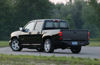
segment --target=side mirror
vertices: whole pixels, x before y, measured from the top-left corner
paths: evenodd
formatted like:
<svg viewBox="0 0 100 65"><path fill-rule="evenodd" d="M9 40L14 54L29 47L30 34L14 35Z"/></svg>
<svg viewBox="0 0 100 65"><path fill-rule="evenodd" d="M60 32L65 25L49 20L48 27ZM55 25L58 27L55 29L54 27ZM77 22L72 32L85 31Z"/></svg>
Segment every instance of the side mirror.
<svg viewBox="0 0 100 65"><path fill-rule="evenodd" d="M23 28L21 27L18 29L21 31L23 31Z"/></svg>

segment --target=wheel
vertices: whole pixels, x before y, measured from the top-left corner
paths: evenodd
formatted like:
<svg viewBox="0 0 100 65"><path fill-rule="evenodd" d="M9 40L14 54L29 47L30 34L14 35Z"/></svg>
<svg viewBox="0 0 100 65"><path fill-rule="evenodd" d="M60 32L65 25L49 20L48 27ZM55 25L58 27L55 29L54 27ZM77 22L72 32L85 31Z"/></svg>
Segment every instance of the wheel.
<svg viewBox="0 0 100 65"><path fill-rule="evenodd" d="M80 53L81 49L81 46L77 46L75 47L71 47L72 54L73 53L77 54Z"/></svg>
<svg viewBox="0 0 100 65"><path fill-rule="evenodd" d="M37 48L36 50L39 52L43 52L45 50L42 48Z"/></svg>
<svg viewBox="0 0 100 65"><path fill-rule="evenodd" d="M19 43L18 39L15 38L11 40L10 46L13 51L21 51L22 49L21 45Z"/></svg>
<svg viewBox="0 0 100 65"><path fill-rule="evenodd" d="M44 51L48 53L53 53L54 51L54 47L52 41L50 39L46 39L44 43Z"/></svg>

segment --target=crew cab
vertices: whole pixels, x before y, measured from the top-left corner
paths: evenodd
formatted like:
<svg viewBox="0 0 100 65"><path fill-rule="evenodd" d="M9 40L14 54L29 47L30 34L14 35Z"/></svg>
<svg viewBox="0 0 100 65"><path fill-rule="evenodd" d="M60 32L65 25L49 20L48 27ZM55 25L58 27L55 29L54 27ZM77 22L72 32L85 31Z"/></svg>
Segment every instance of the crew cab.
<svg viewBox="0 0 100 65"><path fill-rule="evenodd" d="M44 52L50 53L54 52L54 50L59 48L63 49L67 49L65 48L71 49L72 53L79 53L81 50L82 46L85 46L89 44L89 34L88 30L75 30L69 29L69 25L68 22L65 21L60 19L40 19L36 20L33 20L31 21L23 27L20 27L19 30L11 33L11 38L10 43L9 43L12 50L15 51L20 51L24 48L33 49L37 49L37 51L41 52L46 51Z"/></svg>

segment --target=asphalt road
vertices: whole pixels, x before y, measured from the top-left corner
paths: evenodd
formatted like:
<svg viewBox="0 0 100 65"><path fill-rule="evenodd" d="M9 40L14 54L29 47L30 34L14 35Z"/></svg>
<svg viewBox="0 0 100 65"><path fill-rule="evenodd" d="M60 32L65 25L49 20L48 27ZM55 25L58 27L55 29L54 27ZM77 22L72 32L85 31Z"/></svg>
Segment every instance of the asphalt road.
<svg viewBox="0 0 100 65"><path fill-rule="evenodd" d="M48 53L42 52L38 52L34 49L23 49L22 51L18 52L16 52L12 51L10 47L3 47L5 48L0 48L0 54L8 54L21 55L33 55L40 56L38 55L45 56L69 56L67 57L72 56L77 57L90 58L99 58L100 60L100 47L82 47L82 49L80 53L81 54L72 54L70 50L71 49L66 49L64 50L58 49L53 52L55 53Z"/></svg>

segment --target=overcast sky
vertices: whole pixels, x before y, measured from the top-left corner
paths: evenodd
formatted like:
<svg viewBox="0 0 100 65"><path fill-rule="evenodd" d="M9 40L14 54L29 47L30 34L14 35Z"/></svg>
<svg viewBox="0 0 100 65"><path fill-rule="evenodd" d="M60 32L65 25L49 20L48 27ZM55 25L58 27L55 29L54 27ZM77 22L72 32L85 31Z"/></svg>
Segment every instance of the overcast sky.
<svg viewBox="0 0 100 65"><path fill-rule="evenodd" d="M56 4L57 3L64 3L64 4L70 0L49 0L52 2Z"/></svg>
<svg viewBox="0 0 100 65"><path fill-rule="evenodd" d="M65 3L70 1L68 0L49 0L52 2L56 4L57 3L62 3L67 4ZM97 1L100 2L100 0ZM75 0L73 0L73 1L74 1Z"/></svg>

